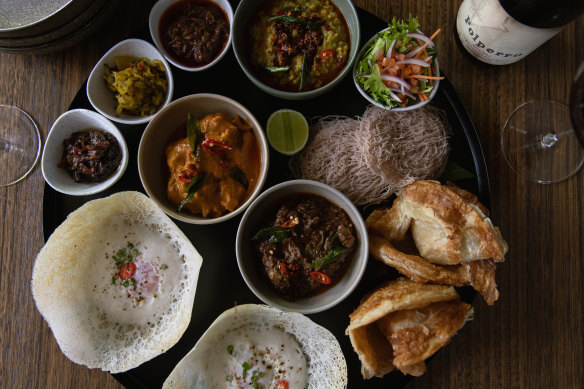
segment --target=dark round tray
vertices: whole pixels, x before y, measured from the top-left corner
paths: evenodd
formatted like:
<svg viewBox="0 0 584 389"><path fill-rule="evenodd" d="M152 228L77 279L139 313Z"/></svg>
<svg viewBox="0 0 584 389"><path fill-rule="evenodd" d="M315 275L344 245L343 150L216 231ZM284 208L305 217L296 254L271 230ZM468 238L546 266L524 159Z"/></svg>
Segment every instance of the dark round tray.
<svg viewBox="0 0 584 389"><path fill-rule="evenodd" d="M199 278L191 322L180 341L168 351L132 370L113 376L127 388L159 388L175 366L191 349L210 324L224 311L238 304L262 303L248 288L239 272L235 256L235 237L241 215L218 225L197 226L174 221L192 242L204 259ZM175 81L174 99L196 93L214 93L231 97L248 108L264 126L271 112L281 108L290 108L302 112L309 120L331 114L351 116L361 115L368 104L356 89L349 74L334 90L314 99L303 101L289 101L270 96L253 85L246 77L236 61L233 50L229 51L215 67L202 72L191 73L172 68ZM396 271L372 259L359 286L345 301L333 308L317 314L307 315L314 321L330 330L339 341L347 362L349 388L401 388L413 378L395 371L382 378L363 380L360 371L360 362L344 332L349 323L349 315L359 304L360 299L383 281L399 277ZM473 123L449 81L445 79L440 84L439 90L431 104L444 110L452 129L450 160L472 173L475 177L455 182L460 186L478 195L480 201L489 208L490 202L489 184L485 159ZM126 139L131 158L124 176L110 189L97 195L81 197L62 195L45 184L43 203L43 225L45 240L69 213L88 201L124 190L144 191L139 178L137 166L137 150L142 133L146 125L118 125ZM288 158L270 149L270 167L264 190L278 183L292 178L288 168ZM388 25L383 20L358 8L363 42ZM87 98L84 84L69 107L93 109ZM470 303L476 294L471 288L460 288L461 298ZM151 41L147 30L137 33L136 37ZM364 217L368 210L363 210Z"/></svg>

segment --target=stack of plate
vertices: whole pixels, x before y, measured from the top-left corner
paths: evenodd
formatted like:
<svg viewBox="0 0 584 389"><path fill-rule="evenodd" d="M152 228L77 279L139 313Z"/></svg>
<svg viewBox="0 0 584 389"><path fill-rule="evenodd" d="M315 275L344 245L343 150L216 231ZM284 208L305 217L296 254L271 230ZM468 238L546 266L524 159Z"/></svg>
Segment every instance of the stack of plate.
<svg viewBox="0 0 584 389"><path fill-rule="evenodd" d="M96 31L105 22L111 18L115 10L121 2L114 0L0 0L0 51L7 52L32 53L41 53L60 50L78 43Z"/></svg>

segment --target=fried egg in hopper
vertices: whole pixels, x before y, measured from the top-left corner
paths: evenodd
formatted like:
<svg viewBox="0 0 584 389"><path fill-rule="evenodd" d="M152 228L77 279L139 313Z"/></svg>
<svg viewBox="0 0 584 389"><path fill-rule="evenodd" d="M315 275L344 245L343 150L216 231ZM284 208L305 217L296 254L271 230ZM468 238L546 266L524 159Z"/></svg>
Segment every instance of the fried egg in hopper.
<svg viewBox="0 0 584 389"><path fill-rule="evenodd" d="M73 362L115 373L132 369L166 351L180 339L190 321L198 277L202 259L189 240L167 216L146 196L137 192L121 192L106 198L90 201L70 214L67 218L53 233L37 256L32 275L32 291L38 309L49 325L63 353ZM121 269L129 270L126 275Z"/></svg>
<svg viewBox="0 0 584 389"><path fill-rule="evenodd" d="M179 363L171 373L163 385L163 389L194 388L249 388L253 387L268 388L289 388L326 389L345 388L347 384L347 366L338 341L331 332L312 321L302 314L284 311L264 305L248 304L235 307L224 312L215 320L193 348Z"/></svg>

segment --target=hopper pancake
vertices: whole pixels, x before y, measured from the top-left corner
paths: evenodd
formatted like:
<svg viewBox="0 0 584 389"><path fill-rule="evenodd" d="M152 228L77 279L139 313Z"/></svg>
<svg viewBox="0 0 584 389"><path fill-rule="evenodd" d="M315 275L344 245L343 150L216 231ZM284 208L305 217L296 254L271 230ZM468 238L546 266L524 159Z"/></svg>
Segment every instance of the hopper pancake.
<svg viewBox="0 0 584 389"><path fill-rule="evenodd" d="M129 370L166 351L179 340L190 321L197 281L202 258L186 237L150 199L138 192L122 192L103 199L90 201L72 213L53 233L39 253L33 268L32 291L38 309L48 323L63 353L74 362L114 373Z"/></svg>
<svg viewBox="0 0 584 389"><path fill-rule="evenodd" d="M328 389L345 388L347 383L346 363L338 341L328 330L316 324L306 317L297 313L286 313L269 306L248 304L235 307L226 311L217 318L199 340L195 346L177 365L165 382L163 388L167 389L188 388L251 388L254 382L261 388L276 388L279 382L286 381L289 388Z"/></svg>

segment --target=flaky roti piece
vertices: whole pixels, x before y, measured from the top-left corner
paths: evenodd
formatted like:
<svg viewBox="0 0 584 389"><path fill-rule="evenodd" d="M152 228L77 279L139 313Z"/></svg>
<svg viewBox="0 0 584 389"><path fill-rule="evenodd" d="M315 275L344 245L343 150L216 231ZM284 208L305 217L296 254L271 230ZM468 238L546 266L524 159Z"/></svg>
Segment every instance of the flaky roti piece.
<svg viewBox="0 0 584 389"><path fill-rule="evenodd" d="M433 264L418 256L404 253L394 248L389 240L370 234L369 241L370 254L376 259L396 269L402 274L418 282L425 282L456 286L469 285L482 294L487 304L493 305L499 296L495 278L496 265L493 260L479 260L451 266Z"/></svg>
<svg viewBox="0 0 584 389"><path fill-rule="evenodd" d="M276 388L280 382L286 382L288 388L327 389L344 389L347 384L347 371L346 362L339 344L334 335L302 314L285 312L265 305L248 304L231 308L220 315L202 336L191 351L179 362L164 383L163 389L209 388L251 388L255 382L260 388Z"/></svg>
<svg viewBox="0 0 584 389"><path fill-rule="evenodd" d="M373 233L384 237L391 241L404 238L406 230L410 230L421 257L433 263L445 265L453 265L481 259L492 259L496 262L502 262L507 249L507 244L502 238L498 228L494 227L484 211L484 207L477 202L475 196L459 188L454 189L435 181L428 180L415 182L402 188L398 193L398 198L390 210L382 209L374 211L366 223Z"/></svg>
<svg viewBox="0 0 584 389"><path fill-rule="evenodd" d="M472 317L473 311L472 306L457 299L433 303L423 307L390 313L379 320L376 325L393 347L393 362L400 371L412 375L419 376L425 372L425 366L424 361L449 342L452 336Z"/></svg>
<svg viewBox="0 0 584 389"><path fill-rule="evenodd" d="M105 198L90 201L72 213L53 233L37 256L32 272L32 292L37 308L48 323L63 353L73 362L115 373L131 369L166 351L178 341L190 322L198 277L202 259L189 240L168 217L146 196L137 192L121 192Z"/></svg>
<svg viewBox="0 0 584 389"><path fill-rule="evenodd" d="M472 308L469 304L459 301L459 296L452 286L419 283L407 278L401 278L382 285L363 300L359 306L350 316L350 324L347 331L354 349L357 353L362 364L362 374L365 380L374 376L381 377L396 367L405 374L418 376L425 372L424 360L430 356L447 343L452 336L472 317Z"/></svg>

